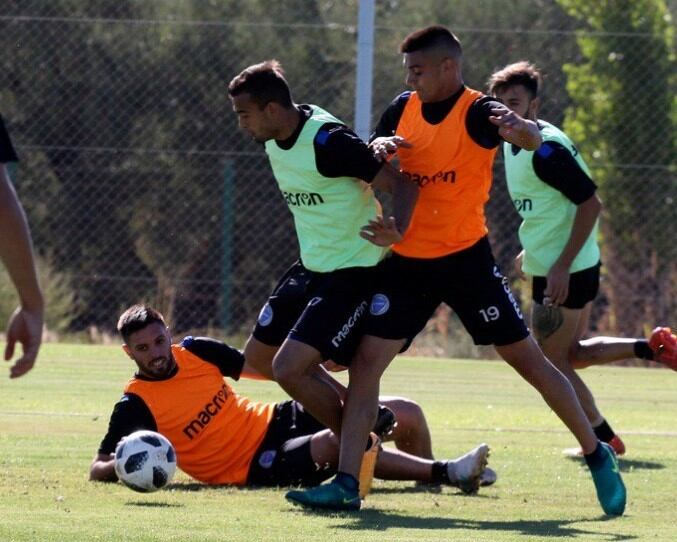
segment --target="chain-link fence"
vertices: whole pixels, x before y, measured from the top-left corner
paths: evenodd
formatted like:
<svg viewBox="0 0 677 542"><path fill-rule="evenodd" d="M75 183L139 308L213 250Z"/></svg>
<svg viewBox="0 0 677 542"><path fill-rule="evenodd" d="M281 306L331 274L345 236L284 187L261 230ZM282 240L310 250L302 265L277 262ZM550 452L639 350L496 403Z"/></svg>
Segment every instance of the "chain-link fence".
<svg viewBox="0 0 677 542"><path fill-rule="evenodd" d="M213 334L246 334L279 274L297 257L298 251L290 217L261 148L240 134L226 94L226 83L245 66L273 56L283 63L297 103L318 103L352 125L354 108L357 3L324 0L268 1L0 0L0 41L1 45L0 106L21 160L14 172L16 188L28 213L50 304L48 322L52 331L112 330L120 310L133 302L148 300L164 311L177 331L206 329ZM603 138L604 126L614 118L586 119L579 114L589 109L575 99L589 81L567 69L592 63L581 39L588 38L648 57L658 38L653 31L637 28L600 29L572 15L553 0L456 2L383 0L377 2L374 69L374 120L405 84L398 44L410 30L432 23L448 24L464 44L466 84L482 90L492 70L522 58L534 61L546 75L541 117L558 125L570 122L579 149L604 181L600 190L606 203L603 233L605 281L592 324L603 333L639 334L655 323L675 324L674 285L677 277L672 203L677 191L674 176L674 120L668 99L665 111L652 111L650 102L675 90L670 58L667 79L645 79L647 66L613 57L620 81L634 81L635 87L624 89L634 97L633 125L618 145ZM516 234L518 218L507 195L499 156L488 215L495 254L506 272L518 250ZM425 351L469 356L475 352L443 311L417 344ZM10 288L0 280L0 313L11 307ZM607 219L618 211L624 217L622 225ZM624 181L621 189L613 183L616 176ZM632 209L638 202L650 208Z"/></svg>

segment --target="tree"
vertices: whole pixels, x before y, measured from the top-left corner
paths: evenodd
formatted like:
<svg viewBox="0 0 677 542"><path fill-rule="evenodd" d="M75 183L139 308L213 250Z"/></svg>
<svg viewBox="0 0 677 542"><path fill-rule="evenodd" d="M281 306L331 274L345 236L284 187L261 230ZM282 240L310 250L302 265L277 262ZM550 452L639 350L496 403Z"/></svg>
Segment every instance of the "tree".
<svg viewBox="0 0 677 542"><path fill-rule="evenodd" d="M587 22L590 32L582 32L577 39L585 60L579 64L567 64L564 69L568 76L567 88L574 103L567 110L566 129L590 160L605 208L602 224L603 254L609 284L606 290L609 300L610 326L623 334L636 335L655 323L674 321L676 304L673 293L677 278L674 235L665 235L666 230L674 229L673 203L677 194L674 172L676 103L675 97L675 56L673 47L674 32L664 0L610 0L595 2L583 0L558 0L570 15Z"/></svg>

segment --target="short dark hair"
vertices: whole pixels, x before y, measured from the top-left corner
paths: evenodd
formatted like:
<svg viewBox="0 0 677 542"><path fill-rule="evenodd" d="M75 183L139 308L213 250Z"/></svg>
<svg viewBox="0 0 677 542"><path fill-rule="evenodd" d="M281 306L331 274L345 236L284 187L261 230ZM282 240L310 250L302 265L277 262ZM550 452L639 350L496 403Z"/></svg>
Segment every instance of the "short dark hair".
<svg viewBox="0 0 677 542"><path fill-rule="evenodd" d="M257 103L261 109L271 102L277 103L287 108L292 107L293 103L291 92L281 65L277 60L271 59L248 67L232 79L228 86L228 92L231 97L246 93L250 95L253 101Z"/></svg>
<svg viewBox="0 0 677 542"><path fill-rule="evenodd" d="M532 95L532 99L538 97L542 82L541 74L534 64L527 61L519 61L508 65L492 74L487 82L489 95L493 95L511 86L520 85L524 86Z"/></svg>
<svg viewBox="0 0 677 542"><path fill-rule="evenodd" d="M134 333L141 330L154 323L160 323L164 326L166 326L165 320L161 313L149 306L144 304L135 304L124 311L120 317L117 324L117 330L120 334L125 342L128 343L130 336Z"/></svg>
<svg viewBox="0 0 677 542"><path fill-rule="evenodd" d="M400 53L410 53L421 50L439 49L444 51L454 58L460 58L462 55L462 48L459 40L450 30L443 26L439 25L433 25L413 32L406 36L400 45Z"/></svg>

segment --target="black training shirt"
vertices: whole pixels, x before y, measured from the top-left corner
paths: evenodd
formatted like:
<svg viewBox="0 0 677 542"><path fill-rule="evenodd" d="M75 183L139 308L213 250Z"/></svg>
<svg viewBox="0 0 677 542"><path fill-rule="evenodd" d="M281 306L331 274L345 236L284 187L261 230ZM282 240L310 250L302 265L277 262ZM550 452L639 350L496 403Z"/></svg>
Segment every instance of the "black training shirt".
<svg viewBox="0 0 677 542"><path fill-rule="evenodd" d="M482 96L474 101L468 110L465 122L468 133L477 144L488 149L495 148L503 140L498 132L498 127L489 121L489 117L493 115L492 109L498 107L505 108L503 104L495 99L488 96ZM374 131L370 137L370 141L378 137L389 137L394 135L406 105L412 93L406 90L392 101L382 115ZM458 92L446 99L439 102L429 103L422 103L422 116L429 123L433 125L438 124L443 121L452 109L466 88L462 87Z"/></svg>
<svg viewBox="0 0 677 542"><path fill-rule="evenodd" d="M579 151L574 147L568 148L556 141L546 141L533 153L532 162L534 172L542 181L560 192L568 199L576 205L580 205L595 194L597 187L595 183L576 161L575 156ZM514 156L523 151L518 146L511 145L511 151Z"/></svg>
<svg viewBox="0 0 677 542"><path fill-rule="evenodd" d="M325 123L319 130L314 139L316 166L319 173L328 178L345 177L354 177L368 182L372 181L383 165L374 155L364 142L351 130L346 126L340 123ZM300 122L293 134L285 140L275 142L282 150L289 150L294 146L306 122L312 114L312 110L310 106L304 104L298 106L300 117Z"/></svg>

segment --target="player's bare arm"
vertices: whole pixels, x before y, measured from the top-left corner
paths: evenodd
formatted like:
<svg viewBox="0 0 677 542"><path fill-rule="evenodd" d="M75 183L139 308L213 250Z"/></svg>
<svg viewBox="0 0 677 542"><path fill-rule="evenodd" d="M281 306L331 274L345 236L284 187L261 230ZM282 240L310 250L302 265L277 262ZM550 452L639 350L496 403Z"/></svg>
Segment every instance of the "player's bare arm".
<svg viewBox="0 0 677 542"><path fill-rule="evenodd" d="M386 218L379 216L363 226L360 235L365 239L379 246L389 246L400 241L409 225L418 196L419 189L417 185L411 182L402 174L385 162L372 182L372 187L391 193L393 198L393 216Z"/></svg>
<svg viewBox="0 0 677 542"><path fill-rule="evenodd" d="M563 304L568 295L569 279L570 275L569 270L573 261L582 248L593 229L601 211L602 204L597 195L593 194L589 199L578 205L570 236L558 259L549 270L547 277L547 285L543 294L550 299L551 304L558 305Z"/></svg>
<svg viewBox="0 0 677 542"><path fill-rule="evenodd" d="M90 467L90 471L89 476L91 481L114 482L118 479L114 469L114 462L115 464L114 454L97 454Z"/></svg>
<svg viewBox="0 0 677 542"><path fill-rule="evenodd" d="M10 317L6 332L7 338L4 359L9 362L14 356L16 343L22 344L22 355L14 363L10 370L10 378L20 377L31 369L35 363L41 342L44 313L44 302L37 276L29 227L22 207L11 183L4 164L0 163L0 232L0 259L7 269L19 295L20 305Z"/></svg>
<svg viewBox="0 0 677 542"><path fill-rule="evenodd" d="M499 127L499 135L506 141L516 145L526 150L535 150L539 148L542 142L542 138L540 132L536 123L523 118L513 111L505 107L496 107L492 109L493 116L489 117L490 122Z"/></svg>

